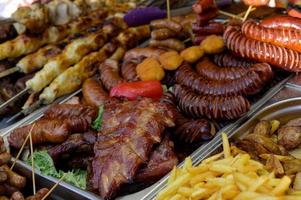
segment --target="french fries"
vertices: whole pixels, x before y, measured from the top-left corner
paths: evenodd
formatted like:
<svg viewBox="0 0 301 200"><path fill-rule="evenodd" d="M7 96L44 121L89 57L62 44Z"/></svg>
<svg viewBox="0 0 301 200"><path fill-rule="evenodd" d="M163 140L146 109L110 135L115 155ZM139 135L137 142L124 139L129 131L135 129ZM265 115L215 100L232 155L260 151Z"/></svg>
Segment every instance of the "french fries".
<svg viewBox="0 0 301 200"><path fill-rule="evenodd" d="M197 200L201 199L216 200L229 200L227 199L242 200L301 200L301 193L293 192L288 193L292 182L291 178L287 176L280 178L275 177L275 172L268 172L264 165L257 161L251 159L250 155L240 150L236 147L230 147L227 135L223 133L222 135L223 143L223 152L212 156L206 159L199 165L195 167L192 166L192 161L190 157L186 158L182 168L173 168L166 187L157 195L157 200ZM280 159L288 159L287 157L279 156ZM265 158L270 155L260 155Z"/></svg>

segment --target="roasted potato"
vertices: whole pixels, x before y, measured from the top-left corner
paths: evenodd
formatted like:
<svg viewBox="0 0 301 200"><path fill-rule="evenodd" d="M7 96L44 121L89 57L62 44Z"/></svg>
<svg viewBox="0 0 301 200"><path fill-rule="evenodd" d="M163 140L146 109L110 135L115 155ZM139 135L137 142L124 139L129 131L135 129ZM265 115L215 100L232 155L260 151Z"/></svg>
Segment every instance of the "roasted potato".
<svg viewBox="0 0 301 200"><path fill-rule="evenodd" d="M183 60L183 58L175 51L170 51L165 53L164 53L159 56L159 60L163 68L167 70L175 70L182 64Z"/></svg>
<svg viewBox="0 0 301 200"><path fill-rule="evenodd" d="M211 54L220 53L224 48L224 41L222 37L220 36L215 35L211 35L207 37L201 42L201 46L203 50L204 50L206 54Z"/></svg>
<svg viewBox="0 0 301 200"><path fill-rule="evenodd" d="M299 145L301 144L301 127L297 127L283 126L278 131L278 143L282 145L288 150L294 149L295 148Z"/></svg>
<svg viewBox="0 0 301 200"><path fill-rule="evenodd" d="M157 59L151 58L146 58L143 62L137 65L136 70L138 76L142 81L153 80L161 80L164 78L165 74L164 70L160 64Z"/></svg>
<svg viewBox="0 0 301 200"><path fill-rule="evenodd" d="M199 46L193 46L188 48L187 48L183 50L180 54L181 56L186 62L193 63L200 59L204 54L204 50Z"/></svg>
<svg viewBox="0 0 301 200"><path fill-rule="evenodd" d="M261 121L258 123L257 124L254 128L254 129L253 133L256 134L262 135L265 136L270 136L271 134L271 125L269 121L264 120L262 121Z"/></svg>

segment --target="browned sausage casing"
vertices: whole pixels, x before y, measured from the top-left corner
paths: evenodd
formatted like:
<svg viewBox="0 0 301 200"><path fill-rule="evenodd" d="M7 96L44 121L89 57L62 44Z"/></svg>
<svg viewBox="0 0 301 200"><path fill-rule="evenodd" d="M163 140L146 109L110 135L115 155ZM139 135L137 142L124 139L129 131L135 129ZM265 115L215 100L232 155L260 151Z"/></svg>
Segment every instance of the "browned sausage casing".
<svg viewBox="0 0 301 200"><path fill-rule="evenodd" d="M252 71L249 72L244 76L238 79L232 80L223 80L213 81L205 79L201 77L193 70L191 66L185 63L177 69L176 74L176 80L178 84L184 85L192 89L200 94L207 95L238 95L236 94L245 95L251 95L255 94L260 91L265 84L269 81L272 76L272 71L271 67L267 64L263 63L259 64L262 71L259 73Z"/></svg>
<svg viewBox="0 0 301 200"><path fill-rule="evenodd" d="M238 27L234 26L228 26L223 35L227 48L232 51L236 55L241 57L246 58L259 62L266 62L272 65L283 69L289 71L297 72L301 71L301 54L296 51L277 46L263 42L247 38L241 33Z"/></svg>
<svg viewBox="0 0 301 200"><path fill-rule="evenodd" d="M272 76L272 72L268 64L255 64L248 68L228 67L220 67L216 65L207 58L205 58L197 64L196 69L197 73L199 74L207 79L212 80L233 80L237 79L242 78L248 74L252 71L259 73L266 70L269 71L265 74ZM264 79L269 81L270 77L269 77L268 77Z"/></svg>
<svg viewBox="0 0 301 200"><path fill-rule="evenodd" d="M139 79L136 71L136 67L138 63L133 61L127 61L129 62L124 62L121 67L121 73L122 77L128 81L138 81Z"/></svg>
<svg viewBox="0 0 301 200"><path fill-rule="evenodd" d="M218 9L216 8L211 8L207 10L207 11L197 15L197 22L195 22L199 25L204 25L208 23L211 19L215 18L218 14Z"/></svg>
<svg viewBox="0 0 301 200"><path fill-rule="evenodd" d="M156 48L148 47L144 48L135 48L128 51L127 52L124 57L124 62L132 61L133 60L138 62L136 63L138 63L142 62L144 58L149 58L147 57L155 58L157 59L161 54L165 52L164 50Z"/></svg>
<svg viewBox="0 0 301 200"><path fill-rule="evenodd" d="M201 13L209 9L210 8L215 7L215 4L213 0L200 0L196 2L192 7L194 12L199 14L200 13Z"/></svg>
<svg viewBox="0 0 301 200"><path fill-rule="evenodd" d="M192 27L192 29L193 33L198 34L207 35L214 34L219 35L223 34L224 28L224 24L216 22L212 22L208 24L203 26L199 26L198 24L194 23Z"/></svg>
<svg viewBox="0 0 301 200"><path fill-rule="evenodd" d="M177 36L177 33L166 28L161 28L163 29L157 29L152 31L151 34L151 38L157 40L162 40L170 38Z"/></svg>
<svg viewBox="0 0 301 200"><path fill-rule="evenodd" d="M10 200L25 200L25 199L23 195L20 191L16 191L18 192L14 192L11 197Z"/></svg>
<svg viewBox="0 0 301 200"><path fill-rule="evenodd" d="M0 166L9 162L11 158L11 154L7 152L3 152L5 153L1 153L0 156Z"/></svg>
<svg viewBox="0 0 301 200"><path fill-rule="evenodd" d="M35 195L31 196L26 198L26 200L42 200L44 196L48 193L49 189L45 188L43 188L38 191L37 192Z"/></svg>
<svg viewBox="0 0 301 200"><path fill-rule="evenodd" d="M263 19L260 23L260 25L266 28L279 29L286 29L293 30L293 29L301 31L301 19L289 16L283 16L279 15L281 16L274 16L269 18Z"/></svg>
<svg viewBox="0 0 301 200"><path fill-rule="evenodd" d="M99 66L100 78L103 84L108 91L109 91L115 86L121 83L125 82L125 80L119 76L119 66L118 61L108 59L105 61Z"/></svg>
<svg viewBox="0 0 301 200"><path fill-rule="evenodd" d="M57 119L49 120L45 119L47 120L39 120L36 122L34 127L32 131L32 136L33 144L41 144L46 142L55 143L60 143L66 140L69 135L70 131L70 129L68 125L65 121ZM32 126L32 124L19 128L18 128L12 131L8 138L8 141L11 146L18 149L21 148L21 147L25 140Z"/></svg>
<svg viewBox="0 0 301 200"><path fill-rule="evenodd" d="M247 20L249 21L244 22L242 26L242 32L246 37L263 42L271 43L272 44L294 50L300 53L301 53L301 31L293 30L281 29L283 30L266 28L259 25L254 21L252 20Z"/></svg>
<svg viewBox="0 0 301 200"><path fill-rule="evenodd" d="M171 38L170 39L162 40L157 40L151 39L149 43L149 46L154 47L160 47L169 49L179 51L183 51L181 50L185 49L185 44L181 41L177 39Z"/></svg>
<svg viewBox="0 0 301 200"><path fill-rule="evenodd" d="M213 57L213 62L217 65L221 67L249 67L251 66L256 63L252 61L246 61L246 59L243 59L233 55L234 54L226 53L223 53L219 54L214 54Z"/></svg>
<svg viewBox="0 0 301 200"><path fill-rule="evenodd" d="M183 86L176 84L173 88L174 93L178 102L180 109L188 115L194 117L206 117L210 119L219 119L217 120L223 119L230 120L235 119L240 117L249 110L250 104L247 99L242 96L238 95L232 96L223 96L207 95L201 96L203 95L198 95L189 89Z"/></svg>
<svg viewBox="0 0 301 200"><path fill-rule="evenodd" d="M5 171L8 176L8 182L10 185L20 189L25 187L26 183L26 178L16 173L10 169L7 165L4 165L0 167Z"/></svg>
<svg viewBox="0 0 301 200"><path fill-rule="evenodd" d="M96 107L98 108L99 106L103 105L105 101L109 98L107 93L104 89L100 81L90 78L84 81L82 88L83 97L85 101L89 106Z"/></svg>
<svg viewBox="0 0 301 200"><path fill-rule="evenodd" d="M178 23L172 20L164 19L159 19L157 20L153 20L150 24L150 26L154 29L159 29L166 28L172 31L176 32L180 32L182 28L181 24Z"/></svg>

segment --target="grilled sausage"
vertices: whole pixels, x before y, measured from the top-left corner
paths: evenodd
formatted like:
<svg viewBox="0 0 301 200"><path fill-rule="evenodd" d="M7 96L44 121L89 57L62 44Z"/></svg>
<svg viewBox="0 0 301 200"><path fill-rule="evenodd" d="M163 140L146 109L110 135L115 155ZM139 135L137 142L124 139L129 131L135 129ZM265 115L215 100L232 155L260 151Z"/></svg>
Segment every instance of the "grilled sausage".
<svg viewBox="0 0 301 200"><path fill-rule="evenodd" d="M34 127L32 130L32 138L33 144L39 144L47 142L54 143L60 143L66 140L69 135L70 131L70 129L67 122L57 119L49 120L41 119L36 122ZM18 149L21 148L21 147L25 140L32 126L31 124L20 128L18 128L12 131L8 138L8 141L11 146Z"/></svg>
<svg viewBox="0 0 301 200"><path fill-rule="evenodd" d="M289 16L275 16L273 17L267 18L262 20L260 23L260 25L266 28L279 29L297 30L301 31L301 19Z"/></svg>
<svg viewBox="0 0 301 200"><path fill-rule="evenodd" d="M100 77L101 80L106 89L109 91L115 86L123 82L125 82L125 80L119 76L119 66L118 61L108 59L101 63L99 67Z"/></svg>
<svg viewBox="0 0 301 200"><path fill-rule="evenodd" d="M151 34L151 38L155 40L163 40L177 36L177 33L166 28L161 28L163 29L157 29L152 31Z"/></svg>
<svg viewBox="0 0 301 200"><path fill-rule="evenodd" d="M260 91L265 84L269 81L272 76L272 71L271 67L267 64L263 63L259 64L258 68L260 69L260 73L254 72L255 71L250 71L244 76L238 79L232 80L221 80L215 81L207 80L200 76L193 70L191 66L186 63L180 66L176 72L176 80L178 84L184 85L203 95L251 95L255 94Z"/></svg>
<svg viewBox="0 0 301 200"><path fill-rule="evenodd" d="M24 188L26 184L26 178L16 173L10 169L7 165L4 165L0 167L4 170L8 177L8 181L9 185L10 185L19 189Z"/></svg>
<svg viewBox="0 0 301 200"><path fill-rule="evenodd" d="M106 100L108 99L108 95L106 91L104 89L101 83L95 79L89 78L83 84L82 89L83 97L85 101L89 106L96 107L98 108L99 106L103 105Z"/></svg>
<svg viewBox="0 0 301 200"><path fill-rule="evenodd" d="M0 182L1 184L5 182L8 178L8 175L4 169L0 167Z"/></svg>
<svg viewBox="0 0 301 200"><path fill-rule="evenodd" d="M132 61L133 60L137 62L137 64L143 61L145 57L146 58L150 57L153 58L159 58L159 56L165 52L164 50L156 48L147 47L145 48L135 48L130 50L125 54L124 58L124 62Z"/></svg>
<svg viewBox="0 0 301 200"><path fill-rule="evenodd" d="M1 153L0 156L0 166L9 162L11 158L11 154L7 152L3 152L5 153Z"/></svg>
<svg viewBox="0 0 301 200"><path fill-rule="evenodd" d="M224 24L216 22L212 22L208 24L203 26L199 26L199 25L195 23L192 25L192 29L193 33L197 34L206 35L214 34L219 35L223 34L224 28Z"/></svg>
<svg viewBox="0 0 301 200"><path fill-rule="evenodd" d="M181 24L178 23L172 20L164 19L158 19L160 20L155 20L150 23L150 26L154 29L159 29L166 28L172 31L176 32L180 32L182 28Z"/></svg>
<svg viewBox="0 0 301 200"><path fill-rule="evenodd" d="M13 193L10 199L11 200L25 200L24 196L23 195L20 191L17 191Z"/></svg>
<svg viewBox="0 0 301 200"><path fill-rule="evenodd" d="M269 68L268 70L270 73L267 74L272 76L272 71L270 71L270 67L268 66L270 65L260 64L255 64L248 68L244 68L244 67L240 68L236 67L220 67L215 64L208 59L209 58L205 58L197 64L196 69L197 73L199 74L207 79L212 80L233 80L237 79L242 78L248 74L252 71L260 73L260 72L264 70L264 68ZM266 79L268 80L271 78L267 77Z"/></svg>
<svg viewBox="0 0 301 200"><path fill-rule="evenodd" d="M48 193L49 189L45 188L43 188L38 191L37 192L35 195L31 196L26 198L26 200L42 200L44 196Z"/></svg>
<svg viewBox="0 0 301 200"><path fill-rule="evenodd" d="M249 67L254 64L256 63L252 61L246 61L246 60L239 57L234 56L233 54L227 53L222 53L220 54L214 54L213 57L213 62L217 65L221 67Z"/></svg>
<svg viewBox="0 0 301 200"><path fill-rule="evenodd" d="M160 40L161 41L157 40L151 39L149 43L149 46L152 47L160 47L174 50L179 51L183 51L181 50L185 49L185 44L181 41L177 39L171 38L172 39Z"/></svg>
<svg viewBox="0 0 301 200"><path fill-rule="evenodd" d="M205 12L197 15L197 24L201 26L205 25L206 24L212 19L216 17L217 17L218 13L218 9L215 7L213 8L208 9L206 12Z"/></svg>
<svg viewBox="0 0 301 200"><path fill-rule="evenodd" d="M245 22L244 22L242 26L242 32L246 37L263 42L269 43L274 45L283 47L297 51L297 52L301 53L301 31L295 30L281 29L283 30L266 28L261 26L254 21L253 20L249 20Z"/></svg>
<svg viewBox="0 0 301 200"><path fill-rule="evenodd" d="M243 0L244 3L249 6L263 6L268 4L269 2L269 0Z"/></svg>
<svg viewBox="0 0 301 200"><path fill-rule="evenodd" d="M127 61L129 62L124 62L121 67L121 73L122 77L128 81L138 81L139 79L137 75L136 68L136 67L138 63L137 63L133 61Z"/></svg>
<svg viewBox="0 0 301 200"><path fill-rule="evenodd" d="M188 118L183 115L177 110L177 106L175 97L172 92L167 92L161 97L160 101L170 107L170 109L173 109L176 114L175 125L176 123L175 129L175 133L176 139L183 142L183 141L187 143L194 143L199 142L210 139L214 136L215 132L215 128L213 124L208 121L209 120L203 118L199 119L196 119Z"/></svg>
<svg viewBox="0 0 301 200"><path fill-rule="evenodd" d="M194 37L193 40L193 44L196 45L200 45L203 40L206 39L207 35L198 35Z"/></svg>
<svg viewBox="0 0 301 200"><path fill-rule="evenodd" d="M180 109L188 115L194 117L206 117L210 119L215 119L219 120L223 119L230 120L235 119L240 117L249 110L250 104L247 99L242 96L238 95L232 96L223 96L203 95L205 96L198 95L184 86L176 84L173 88L174 93L178 103Z"/></svg>
<svg viewBox="0 0 301 200"><path fill-rule="evenodd" d="M247 58L259 62L266 62L272 65L283 69L289 71L297 72L301 71L301 54L293 50L288 49L270 44L247 38L243 36L238 27L232 26L228 26L223 35L227 48L237 55L243 58Z"/></svg>
<svg viewBox="0 0 301 200"><path fill-rule="evenodd" d="M210 8L215 7L215 4L213 0L200 0L196 2L192 7L194 12L198 14L201 13L202 13Z"/></svg>

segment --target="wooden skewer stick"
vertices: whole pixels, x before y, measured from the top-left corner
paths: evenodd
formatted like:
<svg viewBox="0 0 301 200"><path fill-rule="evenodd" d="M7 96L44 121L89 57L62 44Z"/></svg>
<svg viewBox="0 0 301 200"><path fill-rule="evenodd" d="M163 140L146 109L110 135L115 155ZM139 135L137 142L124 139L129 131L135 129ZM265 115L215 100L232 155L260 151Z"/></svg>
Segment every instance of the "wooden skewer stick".
<svg viewBox="0 0 301 200"><path fill-rule="evenodd" d="M2 78L14 73L18 71L19 71L19 67L16 66L5 70L1 72L0 73L0 78Z"/></svg>
<svg viewBox="0 0 301 200"><path fill-rule="evenodd" d="M246 12L248 11L243 11L245 12L242 12L236 15L242 17L246 14ZM249 11L252 12L256 10L256 7L251 7L253 8Z"/></svg>
<svg viewBox="0 0 301 200"><path fill-rule="evenodd" d="M252 6L249 6L248 9L245 14L243 18L243 22L247 19L252 9Z"/></svg>
<svg viewBox="0 0 301 200"><path fill-rule="evenodd" d="M63 175L59 180L47 193L41 200L45 200L51 193L58 185L59 183L63 181L63 180L67 174L68 173L64 173Z"/></svg>
<svg viewBox="0 0 301 200"><path fill-rule="evenodd" d="M170 8L170 1L168 0L166 0L166 3L167 7L166 5L167 9L167 17L169 21L171 19Z"/></svg>
<svg viewBox="0 0 301 200"><path fill-rule="evenodd" d="M223 15L237 19L242 20L243 20L243 18L231 13L226 12L221 10L218 11L218 12Z"/></svg>
<svg viewBox="0 0 301 200"><path fill-rule="evenodd" d="M32 134L31 132L29 133L30 147L31 160L32 170L32 180L33 188L33 192L34 196L36 194L36 190L35 177L35 167L34 163L33 146L32 138Z"/></svg>
<svg viewBox="0 0 301 200"><path fill-rule="evenodd" d="M35 125L36 124L33 124L26 138L25 139L25 140L22 145L13 163L10 169L12 170L14 167L16 163L16 162L19 158L28 140Z"/></svg>

